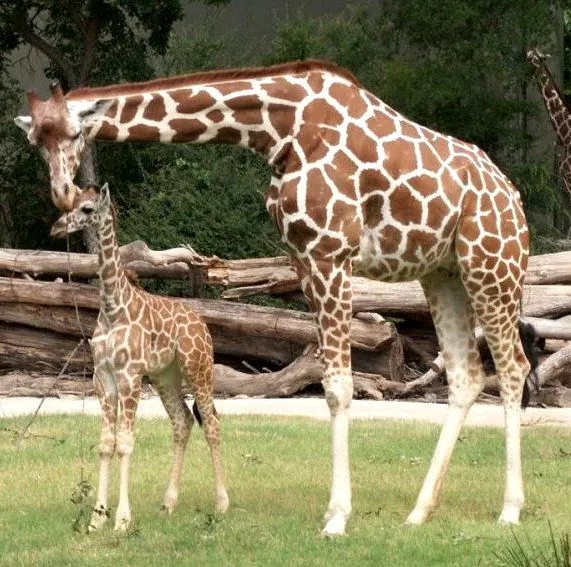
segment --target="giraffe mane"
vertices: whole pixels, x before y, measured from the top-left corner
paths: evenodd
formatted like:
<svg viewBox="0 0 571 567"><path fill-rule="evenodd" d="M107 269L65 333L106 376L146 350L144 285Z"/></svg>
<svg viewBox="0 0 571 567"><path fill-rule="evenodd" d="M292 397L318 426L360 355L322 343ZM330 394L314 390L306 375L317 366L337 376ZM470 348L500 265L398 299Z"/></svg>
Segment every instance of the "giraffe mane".
<svg viewBox="0 0 571 567"><path fill-rule="evenodd" d="M318 70L330 72L340 76L360 87L360 83L354 74L332 62L321 60L308 59L279 64L267 67L255 67L221 70L215 70L164 78L154 79L149 81L120 84L89 88L81 88L67 92L66 99L71 100L101 99L161 90L170 90L198 84L253 79L293 73L300 74Z"/></svg>

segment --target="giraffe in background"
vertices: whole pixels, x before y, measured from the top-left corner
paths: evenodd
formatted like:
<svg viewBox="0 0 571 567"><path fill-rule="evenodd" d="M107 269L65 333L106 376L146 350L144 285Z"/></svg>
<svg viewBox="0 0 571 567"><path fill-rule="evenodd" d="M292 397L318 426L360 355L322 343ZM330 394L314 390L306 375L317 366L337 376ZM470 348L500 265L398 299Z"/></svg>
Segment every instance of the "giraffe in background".
<svg viewBox="0 0 571 567"><path fill-rule="evenodd" d="M134 425L143 376L148 376L159 394L173 427L174 455L170 480L165 494L163 508L170 514L177 505L185 451L194 420L182 394L181 385L187 385L195 397L194 414L199 423L203 424L206 439L210 447L215 473L215 508L217 512L226 512L229 502L223 479L220 451L219 421L213 402L213 351L210 333L201 318L184 303L170 298L154 296L131 284L122 268L115 231L113 212L108 188L106 183L99 191L91 187L77 194L71 213L64 214L52 227L51 236L61 237L88 227L94 227L98 245L101 308L91 343L94 366L94 384L103 412L100 446L100 472L97 498L88 529L92 531L100 528L108 518L108 491L110 462L115 452L119 455L120 467L120 492L114 529L124 531L129 527L131 516L128 492L130 459L134 446Z"/></svg>
<svg viewBox="0 0 571 567"><path fill-rule="evenodd" d="M483 151L477 147L413 123L363 88L350 72L325 61L301 61L269 67L214 71L137 83L75 90L64 96L59 85L53 85L50 97L43 102L35 92L28 93L31 115L15 118L32 144L38 145L50 168L52 199L61 210L70 208L79 190L72 181L86 140L224 143L248 147L263 156L273 172L265 198L267 209L292 252L304 292L315 315L324 373L322 382L331 417L332 470L331 489L323 535L343 535L352 508L348 440L352 382L349 334L352 312L350 275L354 272L385 281L420 280L428 300L445 359L449 386L449 409L429 470L408 523L417 524L426 520L436 505L448 464L465 417L485 384L485 375L474 335L475 322L481 325L496 365L506 417L506 482L500 523L517 523L524 500L520 448L520 402L529 367L518 333L522 285L528 257L528 231L518 191Z"/></svg>
<svg viewBox="0 0 571 567"><path fill-rule="evenodd" d="M528 51L527 55L527 59L534 68L542 98L557 137L557 141L563 150L564 155L560 161L560 174L567 192L571 197L571 111L564 97L554 79L545 62L549 57L535 48Z"/></svg>

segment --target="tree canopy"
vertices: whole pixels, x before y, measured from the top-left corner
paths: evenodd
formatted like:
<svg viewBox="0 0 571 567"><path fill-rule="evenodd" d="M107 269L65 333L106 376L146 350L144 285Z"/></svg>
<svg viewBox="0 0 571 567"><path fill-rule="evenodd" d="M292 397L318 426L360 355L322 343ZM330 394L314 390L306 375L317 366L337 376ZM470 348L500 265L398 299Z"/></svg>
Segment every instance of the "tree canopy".
<svg viewBox="0 0 571 567"><path fill-rule="evenodd" d="M66 87L145 79L157 75L183 73L206 68L264 64L309 57L328 58L353 71L367 88L400 111L423 124L478 144L488 152L521 188L532 225L545 236L558 236L552 220L562 229L570 225L553 170L553 151L550 143L539 144L532 123L545 112L538 97L529 97L535 86L524 52L534 44L557 51L554 30L561 24L567 41L571 25L566 17L567 2L536 0L445 0L433 4L422 0L402 0L378 3L351 4L340 13L308 18L302 11L280 21L274 34L247 39L237 30L235 35L215 33L216 7L209 8L207 20L186 22L183 30L172 28L183 15L183 0L23 0L0 4L0 64L7 70L10 55L17 47L35 48L47 56L46 76L59 79ZM120 209L120 230L122 239L143 238L153 246L167 247L189 241L200 252L239 257L276 253L280 244L267 216L260 193L265 190L269 176L263 162L248 152L219 147L138 145L122 144L98 146L100 178L109 182ZM6 96L0 103L0 224L0 244L24 247L53 247L43 226L57 214L49 202L46 169L11 122L19 103L18 87L3 74ZM202 0L207 5L225 4L227 0ZM21 195L29 196L30 206L22 209ZM571 61L566 48L565 67L568 75Z"/></svg>

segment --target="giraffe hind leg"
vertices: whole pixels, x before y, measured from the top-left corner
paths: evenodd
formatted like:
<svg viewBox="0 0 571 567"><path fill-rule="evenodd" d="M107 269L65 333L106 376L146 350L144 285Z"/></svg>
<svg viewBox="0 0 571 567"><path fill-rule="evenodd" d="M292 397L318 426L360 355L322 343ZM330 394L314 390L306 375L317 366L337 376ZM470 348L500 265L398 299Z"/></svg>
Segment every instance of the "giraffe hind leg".
<svg viewBox="0 0 571 567"><path fill-rule="evenodd" d="M186 449L194 421L181 391L182 376L177 364L173 364L151 378L171 422L173 433L173 461L169 480L163 502L163 510L169 514L173 512L178 502L185 454Z"/></svg>
<svg viewBox="0 0 571 567"><path fill-rule="evenodd" d="M180 368L195 398L193 409L196 421L203 427L205 437L210 450L214 470L215 486L215 512L220 513L226 512L229 506L229 497L225 486L220 444L220 425L218 416L214 406L213 395L214 386L213 381L213 363L211 349L207 352L201 352L198 358L195 350L179 348L178 357Z"/></svg>
<svg viewBox="0 0 571 567"><path fill-rule="evenodd" d="M435 273L421 282L426 295L444 356L449 388L448 408L444 424L428 471L414 508L406 520L406 524L419 524L424 522L436 507L446 472L459 434L468 412L485 384L485 375L474 334L474 318L466 292L458 276Z"/></svg>
<svg viewBox="0 0 571 567"><path fill-rule="evenodd" d="M505 416L505 437L506 465L504 503L499 519L499 523L510 524L518 523L521 509L524 503L524 496L521 459L521 414L522 396L527 377L531 366L526 356L520 337L518 321L519 317L519 309L503 304L499 297L479 295L475 291L475 311L495 364Z"/></svg>
<svg viewBox="0 0 571 567"><path fill-rule="evenodd" d="M470 297L473 310L480 325L494 361L504 408L505 425L506 468L504 502L499 522L509 524L518 523L524 497L521 461L521 406L523 389L531 366L523 349L519 331L520 302L522 295L523 266L527 252L526 238L517 236L516 228L523 235L524 231L516 212L504 211L499 229L506 231L505 235L500 233L497 239L504 243L500 249L493 252L484 250L485 258L476 248L471 255L459 256L460 273L465 287ZM462 240L462 234L472 234L478 229L470 218L466 217L459 229L459 250L466 248L466 240Z"/></svg>

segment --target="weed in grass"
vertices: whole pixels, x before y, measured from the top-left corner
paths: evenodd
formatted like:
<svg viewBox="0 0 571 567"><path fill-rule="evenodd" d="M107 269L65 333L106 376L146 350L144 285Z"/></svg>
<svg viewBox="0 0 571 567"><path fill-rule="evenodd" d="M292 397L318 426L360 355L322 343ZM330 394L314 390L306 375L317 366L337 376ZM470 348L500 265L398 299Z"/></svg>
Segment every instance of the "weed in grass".
<svg viewBox="0 0 571 567"><path fill-rule="evenodd" d="M78 533L87 533L87 530L92 510L92 506L88 503L93 493L93 486L84 477L82 472L80 480L73 489L70 498L71 502L78 507L78 511L72 525L74 531ZM105 512L109 518L109 509L105 511Z"/></svg>
<svg viewBox="0 0 571 567"><path fill-rule="evenodd" d="M548 521L550 537L550 553L548 555L541 549L533 545L527 533L523 543L513 530L511 530L513 541L504 552L496 555L504 565L516 567L571 567L571 542L569 532L564 532L557 540L553 532L551 522Z"/></svg>

